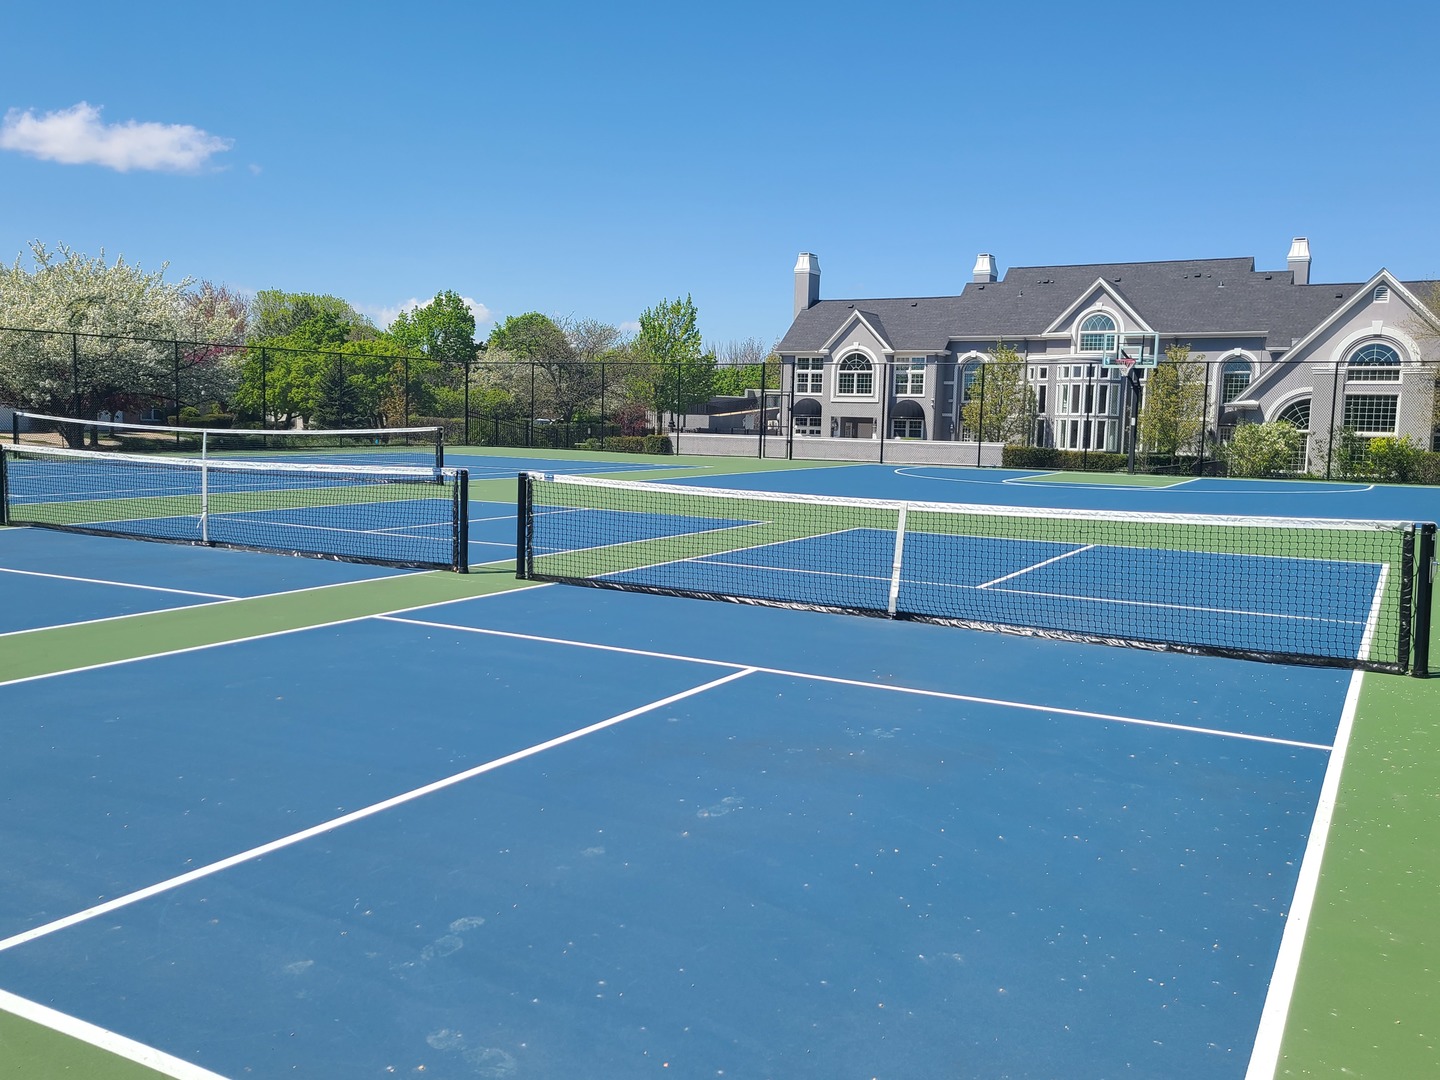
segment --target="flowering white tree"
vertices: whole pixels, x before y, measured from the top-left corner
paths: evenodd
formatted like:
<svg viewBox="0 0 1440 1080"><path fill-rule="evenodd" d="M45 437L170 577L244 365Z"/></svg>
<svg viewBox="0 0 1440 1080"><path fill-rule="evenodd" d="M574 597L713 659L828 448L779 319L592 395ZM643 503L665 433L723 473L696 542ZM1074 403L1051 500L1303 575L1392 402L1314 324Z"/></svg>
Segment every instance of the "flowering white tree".
<svg viewBox="0 0 1440 1080"><path fill-rule="evenodd" d="M27 269L18 258L12 266L0 265L0 375L0 402L46 412L92 417L101 409L132 409L179 400L183 403L226 398L238 381L239 351L207 346L240 344L243 340L245 306L224 290L209 286L195 290L193 280L164 281L165 268L147 273L120 258L108 263L103 252L94 259L62 245L53 252L37 241L29 249L34 269Z"/></svg>

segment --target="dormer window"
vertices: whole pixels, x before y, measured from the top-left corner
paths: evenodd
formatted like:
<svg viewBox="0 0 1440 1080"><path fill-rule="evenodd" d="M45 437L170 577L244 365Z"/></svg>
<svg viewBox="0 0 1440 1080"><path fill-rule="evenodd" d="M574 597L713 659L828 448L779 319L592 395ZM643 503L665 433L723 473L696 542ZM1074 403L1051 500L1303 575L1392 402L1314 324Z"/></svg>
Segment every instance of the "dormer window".
<svg viewBox="0 0 1440 1080"><path fill-rule="evenodd" d="M1079 351L1084 352L1093 352L1112 353L1116 351L1116 322L1109 316L1102 313L1095 313L1085 318L1080 327L1080 336Z"/></svg>

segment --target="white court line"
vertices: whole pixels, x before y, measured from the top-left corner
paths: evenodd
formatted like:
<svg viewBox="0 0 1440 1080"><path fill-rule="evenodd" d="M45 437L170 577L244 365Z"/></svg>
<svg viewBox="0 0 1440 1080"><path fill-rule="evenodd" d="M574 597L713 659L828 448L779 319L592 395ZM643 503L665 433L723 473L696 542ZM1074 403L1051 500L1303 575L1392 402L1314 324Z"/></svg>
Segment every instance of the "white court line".
<svg viewBox="0 0 1440 1080"><path fill-rule="evenodd" d="M1308 924L1312 912L1325 850L1363 681L1363 672L1357 671L1352 674L1336 736L1297 879L1295 891L1286 920L1274 969L1272 973L1245 1080L1271 1080L1276 1074L1288 1013L1292 1000Z"/></svg>
<svg viewBox="0 0 1440 1080"><path fill-rule="evenodd" d="M78 576L0 567L0 573L5 573L90 584L95 584L182 595L202 597L220 600L235 599L227 595L133 583L106 579L98 579Z"/></svg>
<svg viewBox="0 0 1440 1080"><path fill-rule="evenodd" d="M749 672L905 694L1111 722L1284 746L1325 751L1332 750L1328 745L1297 740L1049 705L896 685L758 665L745 665L735 662L510 631L459 625L403 617L395 613L375 617L381 620L535 642L722 667L741 668Z"/></svg>
<svg viewBox="0 0 1440 1080"><path fill-rule="evenodd" d="M0 989L0 1010L50 1029L58 1033L94 1046L115 1056L140 1064L176 1080L227 1080L223 1076L106 1029Z"/></svg>
<svg viewBox="0 0 1440 1080"><path fill-rule="evenodd" d="M1022 568L998 578L980 584L975 588L982 589L990 587L1034 571L1062 560L1095 548L1098 545L1090 544Z"/></svg>
<svg viewBox="0 0 1440 1080"><path fill-rule="evenodd" d="M199 651L305 631L347 624L377 617L373 614L362 615L181 648L70 668L7 680L0 681L0 687L13 685ZM190 610L253 599L266 599L352 585L359 582L338 582L329 584L252 597L238 597L233 600L219 601L215 605L199 604L184 608L138 613L11 632L0 637L23 634L41 633L48 630L128 619L182 610ZM477 600L545 586L537 584L495 593L426 602L398 609L390 614L422 610L472 600ZM364 578L361 582L388 580L388 576L381 578ZM447 571L426 571L425 573L451 573Z"/></svg>
<svg viewBox="0 0 1440 1080"><path fill-rule="evenodd" d="M217 861L1 940L1 952L174 889L197 880L299 843L464 782L475 777L609 728L632 718L716 688L754 673L755 669L742 668L714 680L665 697L452 775Z"/></svg>

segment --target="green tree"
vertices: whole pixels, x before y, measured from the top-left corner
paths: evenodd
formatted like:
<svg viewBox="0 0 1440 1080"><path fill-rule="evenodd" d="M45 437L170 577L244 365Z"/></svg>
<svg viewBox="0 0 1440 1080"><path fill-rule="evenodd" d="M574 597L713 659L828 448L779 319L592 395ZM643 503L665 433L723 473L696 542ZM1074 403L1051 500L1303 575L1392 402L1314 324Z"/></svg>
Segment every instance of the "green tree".
<svg viewBox="0 0 1440 1080"><path fill-rule="evenodd" d="M248 316L248 328L251 341L262 343L287 337L304 325L318 319L327 325L343 328L340 341L375 336L375 328L369 319L358 312L346 300L330 295L285 292L281 290L261 290L252 299Z"/></svg>
<svg viewBox="0 0 1440 1080"><path fill-rule="evenodd" d="M1178 455L1197 454L1204 427L1206 388L1204 354L1191 355L1190 345L1172 344L1165 349L1165 358L1149 374L1145 383L1144 398L1137 426L1141 444L1147 453L1173 458Z"/></svg>
<svg viewBox="0 0 1440 1080"><path fill-rule="evenodd" d="M1243 423L1236 426L1230 441L1221 450L1231 476L1260 477L1282 474L1294 471L1295 463L1304 444L1304 438L1299 429L1287 421L1273 421L1262 423Z"/></svg>
<svg viewBox="0 0 1440 1080"><path fill-rule="evenodd" d="M990 359L964 369L964 397L961 410L962 421L968 434L985 441L1011 443L1023 442L1027 438L1034 407L1034 393L1026 379L1026 361L1015 348L1001 341L990 352Z"/></svg>
<svg viewBox="0 0 1440 1080"><path fill-rule="evenodd" d="M431 388L429 407L446 416L459 416L464 410L467 370L472 384L481 376L471 368L479 350L475 340L476 325L473 312L461 296L453 290L442 290L427 304L398 315L389 328L389 333L401 346L423 354L427 362L410 364L411 377Z"/></svg>
<svg viewBox="0 0 1440 1080"><path fill-rule="evenodd" d="M0 265L0 326L36 328L37 332L0 331L0 400L37 411L93 417L99 409L131 409L172 400L179 382L183 405L229 398L238 380L239 354L235 348L206 349L176 348L176 339L236 347L243 340L244 324L214 286L195 288L193 280L164 281L166 266L149 273L118 258L108 263L104 252L93 258L61 245L53 251L38 242L30 246L30 269L18 257L12 266Z"/></svg>
<svg viewBox="0 0 1440 1080"><path fill-rule="evenodd" d="M474 314L459 294L451 290L440 291L427 305L399 314L389 328L389 332L400 344L419 351L435 361L451 364L461 364L474 359L476 351Z"/></svg>
<svg viewBox="0 0 1440 1080"><path fill-rule="evenodd" d="M750 338L743 341L729 341L711 349L717 359L713 392L720 395L743 396L747 390L762 388L762 384L779 383L779 359L772 349L766 347L759 339ZM766 363L771 365L767 372Z"/></svg>
<svg viewBox="0 0 1440 1080"><path fill-rule="evenodd" d="M267 426L289 427L297 420L309 423L320 408L325 386L334 391L343 375L334 375L333 370L342 366L341 349L349 338L353 324L338 310L329 307L320 309L282 335L251 340L236 400L244 412Z"/></svg>
<svg viewBox="0 0 1440 1080"><path fill-rule="evenodd" d="M510 317L493 329L487 341L487 361L500 375L516 401L523 402L531 416L572 419L576 410L589 397L589 391L577 377L575 352L563 329L553 320L537 311Z"/></svg>
<svg viewBox="0 0 1440 1080"><path fill-rule="evenodd" d="M366 417L362 416L362 388L368 388L365 379L349 374L342 354L331 354L330 361L321 368L315 387L315 401L312 418L317 429L337 430L363 427Z"/></svg>
<svg viewBox="0 0 1440 1080"><path fill-rule="evenodd" d="M632 345L632 389L653 412L659 422L666 413L683 413L706 401L714 392L716 361L714 354L704 350L698 326L698 313L692 298L688 295L684 300L663 301L641 313L639 331Z"/></svg>
<svg viewBox="0 0 1440 1080"><path fill-rule="evenodd" d="M608 366L613 364L623 356L622 334L618 327L595 319L571 319L560 320L559 325L569 343L574 362L564 370L564 380L557 380L554 390L556 416L569 421L579 415L596 411L604 394Z"/></svg>

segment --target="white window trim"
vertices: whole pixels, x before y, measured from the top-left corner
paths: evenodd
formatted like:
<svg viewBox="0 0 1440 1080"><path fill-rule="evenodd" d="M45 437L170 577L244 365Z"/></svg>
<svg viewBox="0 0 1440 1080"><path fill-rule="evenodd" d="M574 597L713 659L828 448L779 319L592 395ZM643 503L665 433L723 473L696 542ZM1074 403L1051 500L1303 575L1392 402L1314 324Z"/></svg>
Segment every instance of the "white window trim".
<svg viewBox="0 0 1440 1080"><path fill-rule="evenodd" d="M1106 349L1084 349L1082 345L1083 333L1109 334L1118 342L1121 332L1121 321L1116 313L1102 305L1085 310L1075 321L1073 328L1072 341L1075 352L1079 358L1091 358L1104 353ZM1082 331L1083 322L1096 315L1103 315L1109 318L1113 325L1112 329L1105 331Z"/></svg>
<svg viewBox="0 0 1440 1080"><path fill-rule="evenodd" d="M903 392L896 390L893 395L898 398L920 398L925 396L929 372L926 358L922 356L906 356L897 359L891 369L892 388L901 372L907 372L907 389ZM913 387L918 370L920 387L917 391Z"/></svg>
<svg viewBox="0 0 1440 1080"><path fill-rule="evenodd" d="M884 373L883 367L878 363L874 354L864 347L852 345L839 353L832 366L829 396L832 403L878 402L880 398L879 383ZM842 393L840 389L842 369L844 361L855 354L869 360L871 389L869 393Z"/></svg>

